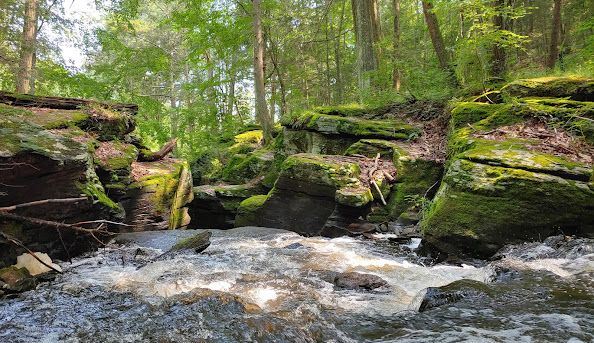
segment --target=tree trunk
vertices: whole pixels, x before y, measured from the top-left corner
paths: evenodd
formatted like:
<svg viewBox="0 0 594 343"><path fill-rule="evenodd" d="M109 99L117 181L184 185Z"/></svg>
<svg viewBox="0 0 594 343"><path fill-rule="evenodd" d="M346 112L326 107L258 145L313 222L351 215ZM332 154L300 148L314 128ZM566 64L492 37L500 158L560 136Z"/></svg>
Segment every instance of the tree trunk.
<svg viewBox="0 0 594 343"><path fill-rule="evenodd" d="M255 99L255 109L256 117L262 127L265 143L269 143L272 139L272 128L273 124L269 114L265 96L264 71L264 52L265 50L262 27L262 19L261 0L253 0L253 5L254 15L253 19L254 33L254 77Z"/></svg>
<svg viewBox="0 0 594 343"><path fill-rule="evenodd" d="M354 16L355 29L357 53L357 66L359 86L360 92L364 93L370 90L371 86L371 77L370 72L378 70L378 59L375 44L379 35L377 29L376 16L374 6L375 1L367 0L352 0L354 6L353 10Z"/></svg>
<svg viewBox="0 0 594 343"><path fill-rule="evenodd" d="M553 12L552 27L551 34L550 47L547 61L546 62L546 67L549 69L553 69L557 61L559 54L559 41L561 29L561 10L562 0L554 0Z"/></svg>
<svg viewBox="0 0 594 343"><path fill-rule="evenodd" d="M399 91L401 86L401 81L400 72L397 67L398 59L399 61L400 45L400 0L392 0L393 8L393 13L394 17L393 24L393 50L394 48L393 57L393 79L392 77L393 84L393 88L397 91Z"/></svg>
<svg viewBox="0 0 594 343"><path fill-rule="evenodd" d="M497 78L502 78L506 71L506 61L507 57L504 47L497 43L495 43L492 49L492 53L491 76ZM506 30L505 20L501 12L505 5L505 0L495 0L494 5L496 8L497 13L493 18L493 22L496 28L500 30Z"/></svg>
<svg viewBox="0 0 594 343"><path fill-rule="evenodd" d="M343 103L343 85L341 63L341 43L343 36L343 31L345 12L346 2L343 0L342 5L340 17L338 27L338 34L336 39L334 53L335 57L336 91L336 103Z"/></svg>
<svg viewBox="0 0 594 343"><path fill-rule="evenodd" d="M438 22L437 17L433 11L433 4L429 1L422 1L422 7L425 20L427 25L431 40L441 68L448 74L453 85L457 86L457 81L450 65L448 56Z"/></svg>
<svg viewBox="0 0 594 343"><path fill-rule="evenodd" d="M20 54L19 68L16 83L16 91L20 93L30 93L32 89L31 83L34 82L33 75L33 69L36 47L37 35L38 5L37 0L26 0L25 7L25 13L22 38Z"/></svg>

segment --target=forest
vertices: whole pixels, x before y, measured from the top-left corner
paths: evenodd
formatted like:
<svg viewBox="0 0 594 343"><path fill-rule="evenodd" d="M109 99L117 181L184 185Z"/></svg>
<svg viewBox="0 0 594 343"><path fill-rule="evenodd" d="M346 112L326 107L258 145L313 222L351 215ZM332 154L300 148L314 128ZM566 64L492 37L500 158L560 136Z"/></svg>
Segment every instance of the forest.
<svg viewBox="0 0 594 343"><path fill-rule="evenodd" d="M313 343L400 342L594 342L594 38L594 0L0 0L0 342L228 342Z"/></svg>
<svg viewBox="0 0 594 343"><path fill-rule="evenodd" d="M375 106L420 99L444 99L487 91L506 80L547 75L592 75L594 71L594 3L590 0L520 0L346 1L254 1L224 0L142 1L130 0L95 2L102 14L98 23L77 23L64 15L64 7L72 5L66 0L5 0L0 8L0 89L40 95L78 97L136 103L140 105L139 132L147 143L155 148L173 137L178 137L177 154L194 160L214 148L220 137L236 133L243 127L256 122L269 132L282 117L316 106L359 103ZM85 53L82 68L69 68L61 53L62 38L74 35L77 46Z"/></svg>

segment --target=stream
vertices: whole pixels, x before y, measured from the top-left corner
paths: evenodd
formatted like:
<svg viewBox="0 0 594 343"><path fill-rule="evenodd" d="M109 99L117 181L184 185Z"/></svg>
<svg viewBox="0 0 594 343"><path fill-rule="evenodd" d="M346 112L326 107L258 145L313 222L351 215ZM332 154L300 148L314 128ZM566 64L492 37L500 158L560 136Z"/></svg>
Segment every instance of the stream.
<svg viewBox="0 0 594 343"><path fill-rule="evenodd" d="M594 240L578 239L562 242L560 238L534 243L506 247L501 260L459 266L430 264L412 251L420 243L416 238L405 244L392 243L389 235L377 235L376 239L303 237L287 231L259 228L241 228L223 231L212 230L211 246L200 254L179 254L169 259L150 262L169 248L177 239L195 234L193 230L149 232L122 235L105 248L67 262L59 262L65 273L27 293L0 300L0 342L379 342L594 342ZM418 312L426 287L439 287L463 279L485 282L481 291L468 293L458 301ZM378 275L390 285L370 291L337 288L333 283L334 276L343 272L356 272Z"/></svg>

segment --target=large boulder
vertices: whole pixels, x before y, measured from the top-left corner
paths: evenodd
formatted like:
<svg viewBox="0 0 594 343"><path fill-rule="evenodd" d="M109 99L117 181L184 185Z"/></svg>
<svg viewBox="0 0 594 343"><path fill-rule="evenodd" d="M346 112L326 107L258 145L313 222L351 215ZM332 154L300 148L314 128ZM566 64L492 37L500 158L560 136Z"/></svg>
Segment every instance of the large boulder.
<svg viewBox="0 0 594 343"><path fill-rule="evenodd" d="M523 79L514 81L502 88L502 94L512 97L545 97L568 98L579 101L594 101L594 79L578 77L544 77L532 79Z"/></svg>
<svg viewBox="0 0 594 343"><path fill-rule="evenodd" d="M45 203L32 207L17 209L14 214L70 223L94 219L98 216L108 219L118 218L121 214L121 208L107 196L94 171L93 160L87 145L64 136L52 133L34 124L23 121L10 113L0 112L0 119L0 203L0 207L48 199L78 198L85 195L90 199L66 205L58 203ZM18 239L31 249L49 253L52 258L64 258L68 255L86 250L95 243L86 236L71 230L63 230L59 233L55 230L24 223L0 220L0 230ZM12 245L8 245L0 249L0 260L3 265L12 264L17 255L24 251Z"/></svg>
<svg viewBox="0 0 594 343"><path fill-rule="evenodd" d="M259 226L272 227L294 231L306 235L320 235L333 236L349 233L349 226L360 222L359 217L363 216L368 212L370 203L375 200L371 189L359 179L363 174L361 168L362 162L360 158L351 157L308 154L298 154L289 157L282 165L280 175L273 189L266 195L259 195L244 200L239 206L235 226ZM381 161L387 165L391 165L391 161ZM381 177L378 181L381 185L382 181Z"/></svg>
<svg viewBox="0 0 594 343"><path fill-rule="evenodd" d="M594 113L590 104L564 99L541 99L531 98L516 100L512 103L495 104L461 103L453 109L449 147L450 159L441 185L421 224L426 239L440 250L454 254L466 254L479 257L489 257L505 244L542 239L559 232L589 236L594 236L594 181L592 158L594 151L586 132L574 130L577 121L593 121ZM513 84L503 89L509 92L518 85ZM542 80L535 80L534 86L539 88ZM553 93L552 95L565 95L570 93ZM546 92L533 95L551 95ZM544 84L555 84L553 80Z"/></svg>

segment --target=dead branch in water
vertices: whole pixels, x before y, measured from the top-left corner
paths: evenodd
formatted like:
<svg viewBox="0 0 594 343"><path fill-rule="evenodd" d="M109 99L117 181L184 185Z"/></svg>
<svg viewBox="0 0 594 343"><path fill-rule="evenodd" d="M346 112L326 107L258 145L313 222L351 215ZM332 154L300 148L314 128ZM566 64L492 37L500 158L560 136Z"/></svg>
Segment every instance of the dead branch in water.
<svg viewBox="0 0 594 343"><path fill-rule="evenodd" d="M35 258L35 259L43 265L52 270L56 272L61 274L63 272L59 270L41 260L33 251L28 248L21 242L15 238L11 236L4 233L0 232L0 236L1 236L8 241L26 250L28 254Z"/></svg>
<svg viewBox="0 0 594 343"><path fill-rule="evenodd" d="M29 207L39 205L51 203L73 203L88 200L88 198L86 197L81 197L77 198L73 198L55 199L48 199L35 201L26 203L18 204L6 207L0 207L0 211L11 211L15 210L19 208Z"/></svg>
<svg viewBox="0 0 594 343"><path fill-rule="evenodd" d="M156 152L152 152L148 150L144 149L140 152L138 159L139 161L152 162L157 161L162 159L171 152L172 152L175 147L177 142L177 138L174 138L164 145L160 150Z"/></svg>

